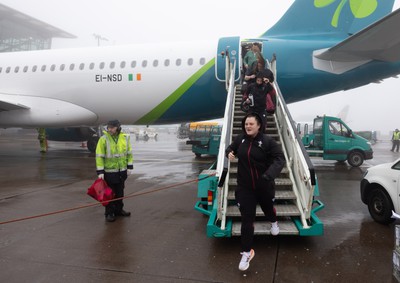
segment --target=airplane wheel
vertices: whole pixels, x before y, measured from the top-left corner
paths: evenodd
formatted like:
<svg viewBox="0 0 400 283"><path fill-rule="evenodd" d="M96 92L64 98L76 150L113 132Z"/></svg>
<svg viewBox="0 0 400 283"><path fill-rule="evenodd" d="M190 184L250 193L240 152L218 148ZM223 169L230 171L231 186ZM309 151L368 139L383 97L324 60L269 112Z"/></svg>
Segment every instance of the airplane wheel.
<svg viewBox="0 0 400 283"><path fill-rule="evenodd" d="M87 142L87 147L90 152L94 153L96 150L97 145L99 138L97 137L94 137L90 138Z"/></svg>
<svg viewBox="0 0 400 283"><path fill-rule="evenodd" d="M347 160L350 165L354 167L358 167L363 164L364 159L363 154L361 152L357 151L354 151L350 153Z"/></svg>

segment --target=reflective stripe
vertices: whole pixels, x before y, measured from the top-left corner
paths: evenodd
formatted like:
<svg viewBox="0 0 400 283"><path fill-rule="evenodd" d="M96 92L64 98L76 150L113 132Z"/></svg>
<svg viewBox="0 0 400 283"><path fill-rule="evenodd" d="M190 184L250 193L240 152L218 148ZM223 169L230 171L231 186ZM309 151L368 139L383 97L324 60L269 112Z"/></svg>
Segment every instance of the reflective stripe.
<svg viewBox="0 0 400 283"><path fill-rule="evenodd" d="M122 172L127 171L127 169L120 169L122 170L118 169L105 169L104 171L107 173L111 173Z"/></svg>

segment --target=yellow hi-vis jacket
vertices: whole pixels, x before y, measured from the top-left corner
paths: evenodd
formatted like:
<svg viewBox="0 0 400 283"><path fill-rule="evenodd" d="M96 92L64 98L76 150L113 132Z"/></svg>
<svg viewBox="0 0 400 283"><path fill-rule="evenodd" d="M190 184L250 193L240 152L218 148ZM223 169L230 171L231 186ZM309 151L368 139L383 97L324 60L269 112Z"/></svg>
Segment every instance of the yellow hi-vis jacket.
<svg viewBox="0 0 400 283"><path fill-rule="evenodd" d="M96 149L96 164L97 174L114 173L122 171L126 171L128 169L133 169L133 159L132 148L129 135L121 132L116 136L111 136L107 131L103 131L104 135L99 139Z"/></svg>
<svg viewBox="0 0 400 283"><path fill-rule="evenodd" d="M400 131L398 132L393 132L393 135L392 140L399 140L400 138Z"/></svg>

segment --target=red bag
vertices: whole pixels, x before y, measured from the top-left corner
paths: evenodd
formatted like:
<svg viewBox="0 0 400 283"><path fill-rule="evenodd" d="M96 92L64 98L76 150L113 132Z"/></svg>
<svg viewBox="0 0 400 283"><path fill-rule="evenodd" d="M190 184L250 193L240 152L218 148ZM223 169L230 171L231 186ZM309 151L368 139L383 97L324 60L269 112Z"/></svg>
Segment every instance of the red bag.
<svg viewBox="0 0 400 283"><path fill-rule="evenodd" d="M109 204L109 200L111 200L114 198L114 194L112 190L103 179L99 178L95 180L95 182L88 189L87 194L103 204L103 206L107 206Z"/></svg>
<svg viewBox="0 0 400 283"><path fill-rule="evenodd" d="M272 99L272 96L269 91L267 94L267 113L273 114L275 113L275 109L276 109L275 105Z"/></svg>

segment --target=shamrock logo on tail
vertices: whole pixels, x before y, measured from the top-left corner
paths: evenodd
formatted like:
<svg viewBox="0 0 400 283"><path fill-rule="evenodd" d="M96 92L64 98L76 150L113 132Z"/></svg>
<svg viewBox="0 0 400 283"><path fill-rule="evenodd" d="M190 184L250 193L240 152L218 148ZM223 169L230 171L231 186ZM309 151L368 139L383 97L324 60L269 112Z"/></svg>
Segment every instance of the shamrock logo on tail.
<svg viewBox="0 0 400 283"><path fill-rule="evenodd" d="M336 2L340 1L331 21L332 26L336 27L338 26L339 18L341 12L344 6L349 2L350 8L355 18L364 18L372 14L376 9L378 4L376 0L314 0L314 6L318 8L322 8L330 5Z"/></svg>

